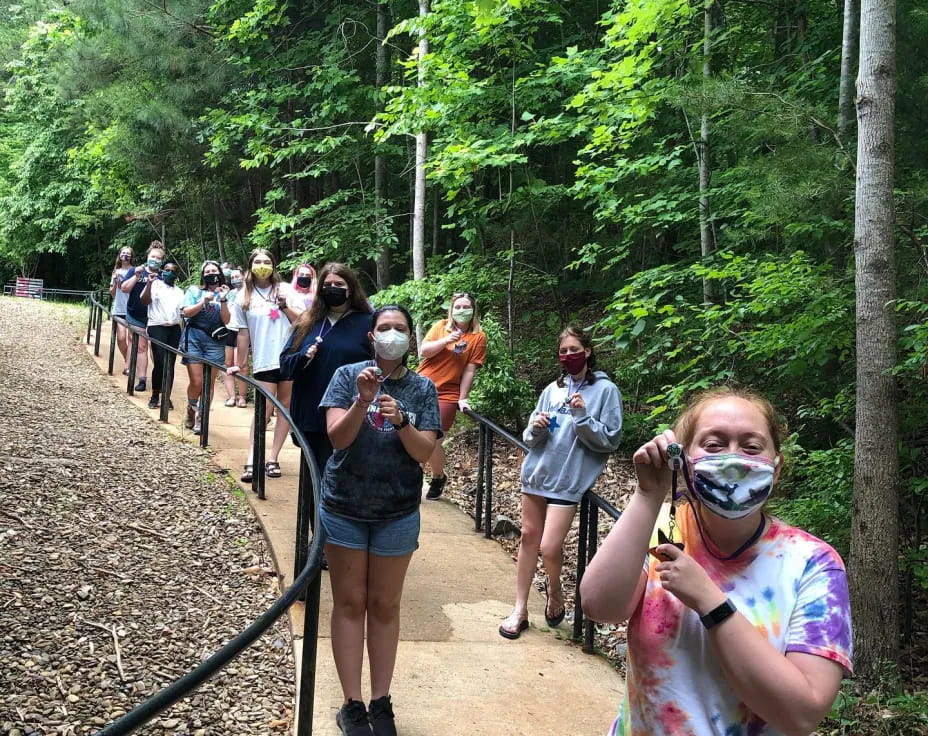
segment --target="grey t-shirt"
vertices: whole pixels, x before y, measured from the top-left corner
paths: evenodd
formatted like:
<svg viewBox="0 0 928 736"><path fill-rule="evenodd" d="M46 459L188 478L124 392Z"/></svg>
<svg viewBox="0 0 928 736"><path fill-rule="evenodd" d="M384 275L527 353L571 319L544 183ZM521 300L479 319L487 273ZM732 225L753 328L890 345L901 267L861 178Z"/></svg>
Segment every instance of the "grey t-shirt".
<svg viewBox="0 0 928 736"><path fill-rule="evenodd" d="M323 479L323 505L328 512L359 521L380 521L400 518L415 511L421 500L423 476L421 465L407 453L393 425L382 417L376 402L371 405L354 441L347 449L335 451L326 464ZM409 370L400 380L387 379L382 385L381 392L392 396L407 414L412 425L422 431L435 431L442 436L437 390L430 380ZM319 405L320 409L331 407L350 409L357 394L357 376L363 369L372 365L372 360L342 366L336 371Z"/></svg>

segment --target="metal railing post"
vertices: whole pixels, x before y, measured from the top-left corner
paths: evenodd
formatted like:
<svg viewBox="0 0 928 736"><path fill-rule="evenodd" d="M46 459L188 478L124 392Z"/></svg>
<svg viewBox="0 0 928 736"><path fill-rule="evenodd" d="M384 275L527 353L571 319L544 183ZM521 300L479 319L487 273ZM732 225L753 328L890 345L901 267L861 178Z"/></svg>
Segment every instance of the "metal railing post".
<svg viewBox="0 0 928 736"><path fill-rule="evenodd" d="M101 335L103 308L98 306L96 310L96 323L95 328L94 351L95 357L99 357L100 351Z"/></svg>
<svg viewBox="0 0 928 736"><path fill-rule="evenodd" d="M478 464L476 485L475 506L474 520L475 526L475 531L480 531L483 517L484 483L485 458L486 438L487 429L484 424L478 422Z"/></svg>
<svg viewBox="0 0 928 736"><path fill-rule="evenodd" d="M203 363L203 386L201 394L199 412L200 410L200 432L199 443L201 447L208 447L210 412L213 388L213 367L207 363Z"/></svg>
<svg viewBox="0 0 928 736"><path fill-rule="evenodd" d="M485 538L490 539L492 530L491 524L492 502L493 476L493 450L494 436L488 427L485 443L485 453L486 463L485 476L484 519L484 532Z"/></svg>
<svg viewBox="0 0 928 736"><path fill-rule="evenodd" d="M588 497L585 493L581 500L579 513L578 536L578 543L574 608L573 639L579 642L583 634L583 618L582 603L580 595L580 584L585 571L587 559L588 519L591 505Z"/></svg>
<svg viewBox="0 0 928 736"><path fill-rule="evenodd" d="M304 614L304 625L301 666L299 700L297 708L298 714L297 736L308 736L312 735L315 685L316 661L317 657L321 583L321 574L317 574L307 587Z"/></svg>
<svg viewBox="0 0 928 736"><path fill-rule="evenodd" d="M591 561L595 555L598 544L598 524L599 510L598 506L591 504L588 516L588 522L587 545L588 553L587 562ZM595 653L594 644L594 623L591 619L586 621L583 649L585 653L591 654Z"/></svg>
<svg viewBox="0 0 928 736"><path fill-rule="evenodd" d="M314 506L314 495L308 462L315 462L314 457L306 458L301 450L300 455L300 465L298 489L294 580L306 564L310 530Z"/></svg>
<svg viewBox="0 0 928 736"><path fill-rule="evenodd" d="M88 315L88 324L85 341L89 346L90 342L90 336L94 318L94 311L96 307L95 302L92 294L88 298L88 308L89 306Z"/></svg>
<svg viewBox="0 0 928 736"><path fill-rule="evenodd" d="M266 421L266 398L261 392L256 390L255 395L254 424L253 453L253 466L252 489L262 501L265 497L265 443Z"/></svg>
<svg viewBox="0 0 928 736"><path fill-rule="evenodd" d="M129 327L131 336L130 355L127 382L127 395L134 395L134 387L136 376L137 365L138 357L139 333Z"/></svg>
<svg viewBox="0 0 928 736"><path fill-rule="evenodd" d="M117 324L115 316L111 316L111 322L112 324L111 329L108 362L108 375L112 376L114 372L115 353L117 338Z"/></svg>

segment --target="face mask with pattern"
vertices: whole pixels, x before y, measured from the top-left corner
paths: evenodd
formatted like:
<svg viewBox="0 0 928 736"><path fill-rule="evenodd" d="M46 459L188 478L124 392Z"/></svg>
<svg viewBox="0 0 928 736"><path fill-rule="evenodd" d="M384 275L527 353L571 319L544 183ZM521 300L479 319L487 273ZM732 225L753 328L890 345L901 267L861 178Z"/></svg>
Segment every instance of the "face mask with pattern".
<svg viewBox="0 0 928 736"><path fill-rule="evenodd" d="M762 457L734 453L707 454L691 460L693 473L691 490L703 505L719 516L729 519L741 519L762 507L771 494L779 457L774 462Z"/></svg>

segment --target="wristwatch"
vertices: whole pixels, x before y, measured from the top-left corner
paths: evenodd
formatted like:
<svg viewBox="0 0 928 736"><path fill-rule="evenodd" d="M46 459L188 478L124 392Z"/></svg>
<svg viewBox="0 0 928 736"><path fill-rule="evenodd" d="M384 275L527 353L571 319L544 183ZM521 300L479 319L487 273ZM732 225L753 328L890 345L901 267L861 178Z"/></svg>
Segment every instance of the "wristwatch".
<svg viewBox="0 0 928 736"><path fill-rule="evenodd" d="M410 424L409 415L404 411L402 409L400 413L401 417L401 421L396 427L397 430L404 428Z"/></svg>
<svg viewBox="0 0 928 736"><path fill-rule="evenodd" d="M730 600L726 599L722 604L700 617L700 621L707 630L711 629L720 624L734 614L737 610Z"/></svg>

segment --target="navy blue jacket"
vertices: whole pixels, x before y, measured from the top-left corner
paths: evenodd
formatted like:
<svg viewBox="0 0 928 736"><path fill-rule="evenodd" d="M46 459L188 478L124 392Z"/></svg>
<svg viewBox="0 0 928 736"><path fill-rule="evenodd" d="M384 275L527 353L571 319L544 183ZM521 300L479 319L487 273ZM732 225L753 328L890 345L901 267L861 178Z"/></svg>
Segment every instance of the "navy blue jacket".
<svg viewBox="0 0 928 736"><path fill-rule="evenodd" d="M340 319L333 327L326 317L317 322L307 334L297 351L291 351L293 335L289 339L281 355L280 366L282 380L293 380L290 413L297 427L304 432L326 432L325 412L319 410L319 404L338 367L371 359L374 351L368 336L372 315L362 312L351 312ZM305 354L324 326L324 338L311 362L306 359Z"/></svg>

